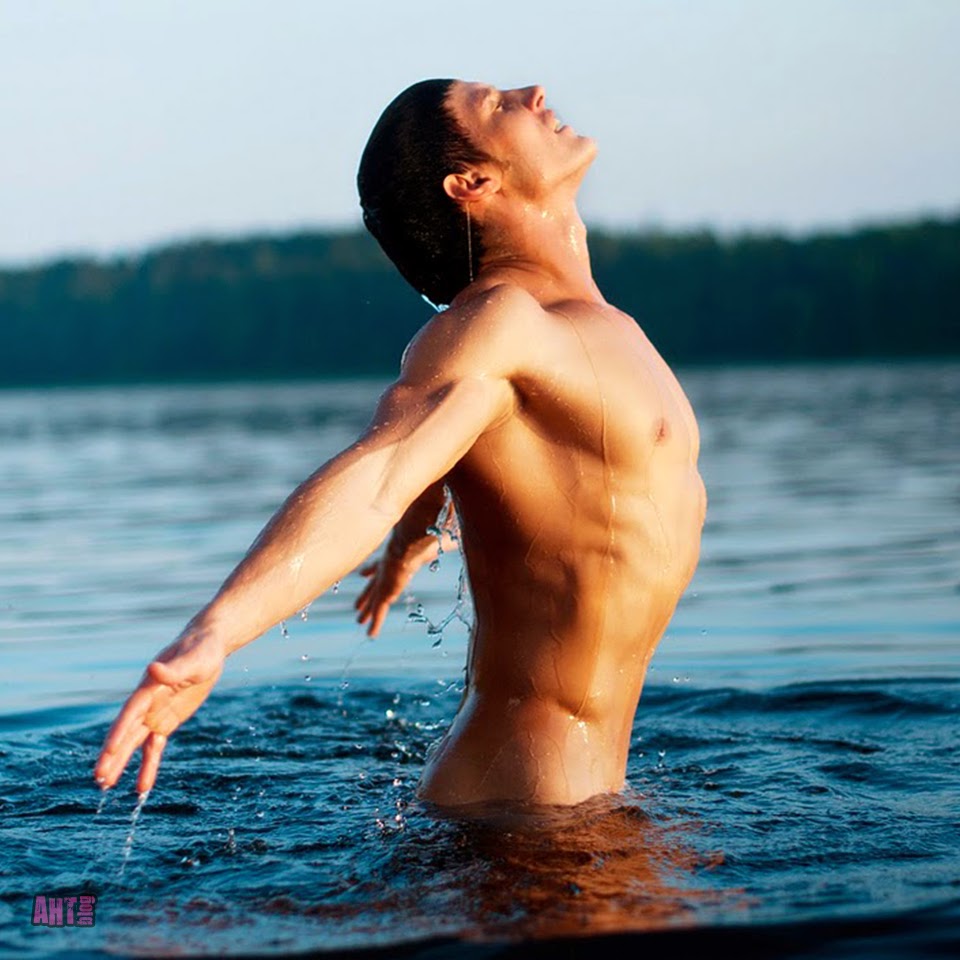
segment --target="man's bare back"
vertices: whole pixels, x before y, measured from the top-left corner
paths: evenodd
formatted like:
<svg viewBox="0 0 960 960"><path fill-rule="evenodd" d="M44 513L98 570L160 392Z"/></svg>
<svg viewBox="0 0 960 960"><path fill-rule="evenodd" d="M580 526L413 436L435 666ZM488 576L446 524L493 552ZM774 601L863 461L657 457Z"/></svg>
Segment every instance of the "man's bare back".
<svg viewBox="0 0 960 960"><path fill-rule="evenodd" d="M451 308L428 321L404 353L400 376L383 395L362 437L306 479L286 500L214 597L149 665L108 734L94 774L103 788L115 785L135 749L143 751L138 790L151 789L169 736L200 707L219 678L226 657L314 599L361 562L387 537L382 555L359 571L370 579L357 600L358 618L376 636L391 604L437 545L427 529L439 515L445 485L455 498L475 610L464 697L451 728L429 758L419 790L422 798L444 805L497 801L572 804L623 785L631 725L649 660L697 563L706 499L696 466L699 443L694 415L675 378L637 324L604 300L593 278L575 194L597 146L556 119L540 86L509 90L460 81L425 81L408 89L383 113L360 164L366 223L415 287L435 299L453 293ZM437 244L418 216L428 207L446 236ZM471 224L480 228L482 257L473 246ZM463 235L462 257L444 259ZM413 172L396 164L413 155ZM447 149L440 166L426 167Z"/></svg>
<svg viewBox="0 0 960 960"><path fill-rule="evenodd" d="M483 435L446 478L457 505L476 618L470 646L465 694L453 726L431 756L419 791L422 797L445 805L496 799L568 804L622 787L632 722L649 660L697 564L706 497L696 466L699 440L693 412L673 374L633 320L611 306L569 301L543 308L523 291L503 287L474 293L468 307L486 313L505 312L514 334L504 341L518 402L513 417ZM452 325L462 320L452 311L434 321Z"/></svg>

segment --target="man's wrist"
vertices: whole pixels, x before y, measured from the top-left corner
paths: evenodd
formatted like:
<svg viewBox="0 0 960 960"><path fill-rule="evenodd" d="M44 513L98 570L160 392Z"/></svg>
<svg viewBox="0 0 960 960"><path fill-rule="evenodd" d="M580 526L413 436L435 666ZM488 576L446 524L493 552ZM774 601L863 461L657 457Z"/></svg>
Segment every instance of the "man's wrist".
<svg viewBox="0 0 960 960"><path fill-rule="evenodd" d="M211 656L215 655L223 659L243 645L242 642L232 642L225 627L226 618L218 617L213 602L195 615L180 634L179 641L188 644L192 647L202 647Z"/></svg>
<svg viewBox="0 0 960 960"><path fill-rule="evenodd" d="M393 534L388 541L385 553L387 559L394 563L403 566L409 563L413 554L417 552L412 544L405 538Z"/></svg>

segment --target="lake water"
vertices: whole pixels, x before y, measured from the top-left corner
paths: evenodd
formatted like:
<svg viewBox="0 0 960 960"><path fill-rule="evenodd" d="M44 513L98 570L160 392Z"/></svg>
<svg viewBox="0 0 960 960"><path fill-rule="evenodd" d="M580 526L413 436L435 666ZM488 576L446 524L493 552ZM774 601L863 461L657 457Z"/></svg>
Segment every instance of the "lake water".
<svg viewBox="0 0 960 960"><path fill-rule="evenodd" d="M454 623L439 644L407 615L419 602L436 622L454 605L460 558L447 554L437 573L422 572L377 641L366 641L351 616L360 578L351 575L300 618L232 656L220 686L168 748L159 780L129 839L136 800L130 772L99 810L91 769L107 727L148 660L209 597L289 490L364 428L382 383L352 382L0 392L0 951L10 956L248 953L409 948L409 956L515 955L560 936L570 957L581 935L605 936L605 949L659 956L729 940L742 956L910 956L950 949L960 928L960 743L960 362L679 370L702 427L701 469L710 499L700 567L655 658L636 718L625 795L568 811L543 809L512 819L441 820L412 797L425 751L451 718L459 698L466 634ZM33 926L31 913L36 895L97 896L94 928Z"/></svg>

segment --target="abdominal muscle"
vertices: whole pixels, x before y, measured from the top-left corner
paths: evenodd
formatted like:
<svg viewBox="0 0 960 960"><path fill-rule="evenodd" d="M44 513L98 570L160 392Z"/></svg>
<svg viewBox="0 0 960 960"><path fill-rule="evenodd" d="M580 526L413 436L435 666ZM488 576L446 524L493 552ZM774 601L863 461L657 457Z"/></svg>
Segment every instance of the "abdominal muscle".
<svg viewBox="0 0 960 960"><path fill-rule="evenodd" d="M476 623L470 646L465 693L449 731L429 753L418 793L421 798L440 805L452 806L489 801L572 805L599 794L623 789L630 734L647 667L695 566L702 514L688 521L695 530L680 530L686 523L670 524L671 511L665 511L668 527L681 534L685 549L670 550L674 563L668 565L654 541L635 536L622 538L636 547L607 558L581 554L564 576L559 550L548 546L541 556L525 555L490 544L480 557L465 549L475 603ZM490 555L499 559L495 568L485 561Z"/></svg>
<svg viewBox="0 0 960 960"><path fill-rule="evenodd" d="M623 789L630 735L646 669L670 613L666 613L644 624L639 634L600 637L595 631L576 631L575 635L524 636L519 630L491 637L479 632L473 638L465 691L456 716L446 734L429 753L418 793L422 799L449 806L490 801L572 805L599 794Z"/></svg>

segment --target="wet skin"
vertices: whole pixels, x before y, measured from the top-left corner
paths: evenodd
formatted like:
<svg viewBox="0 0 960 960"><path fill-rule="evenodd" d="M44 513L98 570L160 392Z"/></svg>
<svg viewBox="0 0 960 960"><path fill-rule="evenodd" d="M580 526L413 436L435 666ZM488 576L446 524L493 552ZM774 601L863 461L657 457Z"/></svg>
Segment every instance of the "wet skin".
<svg viewBox="0 0 960 960"><path fill-rule="evenodd" d="M458 82L451 91L448 108L492 162L447 175L443 189L480 224L485 250L477 278L417 334L404 355L400 377L382 396L371 424L357 442L318 470L291 494L215 597L150 666L111 730L95 772L102 785L113 786L135 749L144 748L138 790L151 788L168 735L200 706L219 676L225 656L302 607L359 563L389 534L384 555L361 570L370 580L357 602L359 618L376 635L391 603L436 546L424 530L436 521L446 485L454 496L475 610L464 696L451 728L429 757L418 793L440 806L493 801L573 804L623 785L632 722L650 658L697 564L706 497L696 466L699 442L695 417L676 379L636 322L605 301L591 276L585 231L575 208L577 189L597 150L593 141L559 125L539 86L502 92L486 85Z"/></svg>
<svg viewBox="0 0 960 960"><path fill-rule="evenodd" d="M614 308L566 302L546 308L506 287L480 297L484 308L496 303L531 349L519 354L512 380L517 404L510 418L484 433L446 478L457 505L476 616L470 646L465 697L450 730L431 757L421 785L421 796L443 804L502 798L567 804L622 787L632 720L649 660L696 566L705 500L696 464L697 431L693 413L674 377L635 323Z"/></svg>

